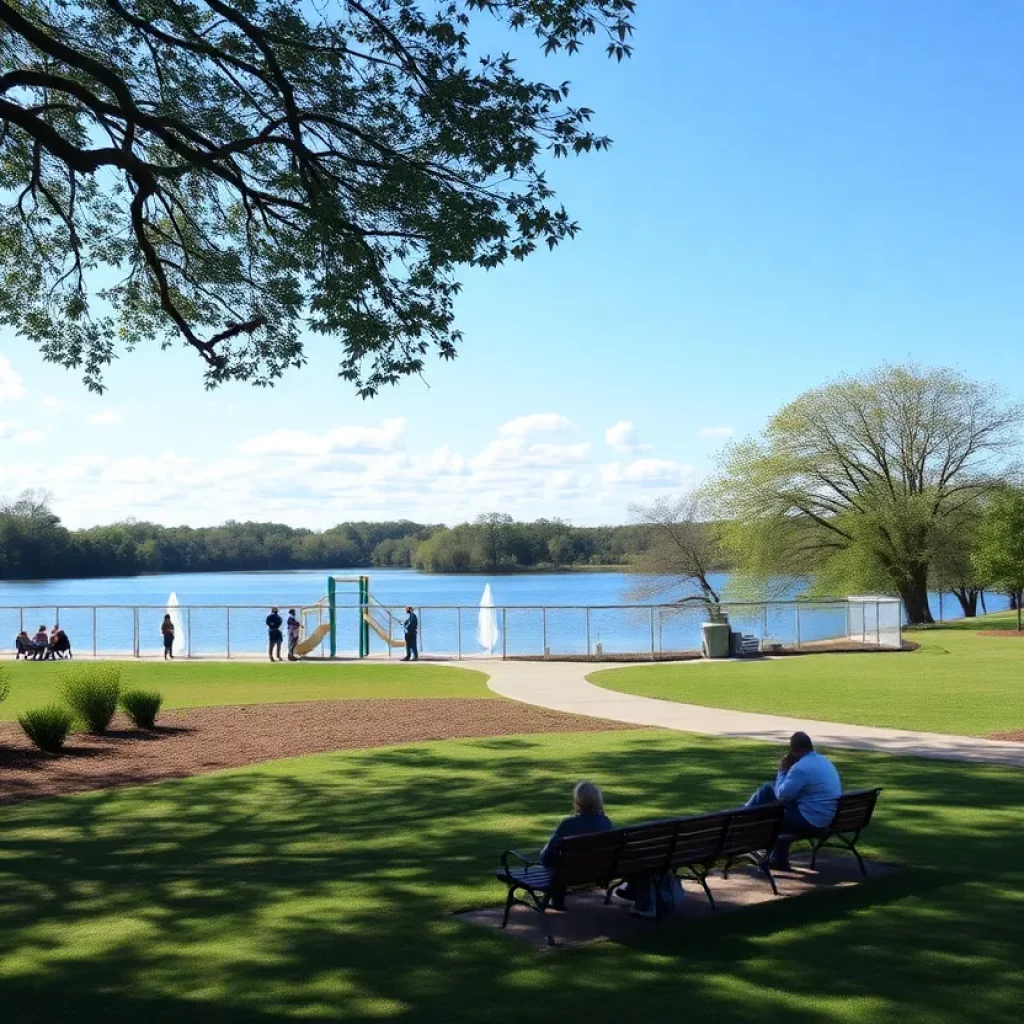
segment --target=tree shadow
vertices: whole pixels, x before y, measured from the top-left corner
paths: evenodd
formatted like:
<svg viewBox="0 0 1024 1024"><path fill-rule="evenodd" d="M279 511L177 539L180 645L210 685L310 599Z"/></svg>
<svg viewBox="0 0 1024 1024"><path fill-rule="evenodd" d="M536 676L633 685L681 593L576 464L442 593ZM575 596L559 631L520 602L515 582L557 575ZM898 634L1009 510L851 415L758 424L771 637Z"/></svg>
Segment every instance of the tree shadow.
<svg viewBox="0 0 1024 1024"><path fill-rule="evenodd" d="M489 874L504 847L539 845L567 808L571 785L585 775L604 784L611 816L621 823L735 805L768 773L776 752L765 746L646 732L460 741L325 755L135 788L6 808L0 819L0 959L7 1004L15 1020L61 1020L72 1005L77 1022L123 1019L274 1022L308 1016L363 1020L516 1022L534 1016L589 1015L599 1021L686 1014L690 1020L816 1022L831 1016L838 998L848 1019L1004 1019L1023 984L1014 966L1021 939L1019 829L1024 779L1002 770L847 753L836 759L848 786L886 786L864 849L919 867L860 886L765 905L686 928L657 931L636 942L568 949L550 958L453 919L455 909L498 903L504 892Z"/></svg>

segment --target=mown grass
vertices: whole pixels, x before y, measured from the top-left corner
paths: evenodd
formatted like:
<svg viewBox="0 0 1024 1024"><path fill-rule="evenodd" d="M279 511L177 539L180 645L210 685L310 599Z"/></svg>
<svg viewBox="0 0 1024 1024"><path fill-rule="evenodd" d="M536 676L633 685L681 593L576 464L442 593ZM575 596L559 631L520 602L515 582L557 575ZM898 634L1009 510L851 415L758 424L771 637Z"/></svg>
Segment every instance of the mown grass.
<svg viewBox="0 0 1024 1024"><path fill-rule="evenodd" d="M156 690L164 696L164 709L189 707L303 701L384 698L434 698L439 697L490 698L494 696L486 685L486 676L478 672L433 665L343 665L186 662L166 663L121 662L122 689ZM53 702L58 696L57 676L76 662L16 662L4 663L10 674L10 695L0 705L0 721L12 721L25 710Z"/></svg>
<svg viewBox="0 0 1024 1024"><path fill-rule="evenodd" d="M626 693L693 704L819 720L977 736L1024 728L1024 638L977 636L980 629L1007 629L1015 627L1015 616L1000 615L910 632L907 637L921 644L917 652L812 655L740 662L640 666L594 673L588 678L598 686Z"/></svg>
<svg viewBox="0 0 1024 1024"><path fill-rule="evenodd" d="M1024 977L1019 954L1024 935L1024 871L1019 854L1022 773L1003 769L846 752L836 759L849 786L883 784L886 788L864 850L876 857L908 862L912 869L860 887L778 902L682 928L651 927L646 937L627 945L605 944L545 954L453 919L453 910L500 903L502 889L489 873L503 847L537 845L567 808L570 784L584 775L604 783L611 817L622 822L734 804L772 768L778 751L759 745L648 731L444 742L312 757L142 787L0 808L0 976L5 1018L14 1021L279 1022L302 1020L429 1022L584 1020L597 1024L637 1020L875 1024L880 1020L1011 1022L1024 1004Z"/></svg>

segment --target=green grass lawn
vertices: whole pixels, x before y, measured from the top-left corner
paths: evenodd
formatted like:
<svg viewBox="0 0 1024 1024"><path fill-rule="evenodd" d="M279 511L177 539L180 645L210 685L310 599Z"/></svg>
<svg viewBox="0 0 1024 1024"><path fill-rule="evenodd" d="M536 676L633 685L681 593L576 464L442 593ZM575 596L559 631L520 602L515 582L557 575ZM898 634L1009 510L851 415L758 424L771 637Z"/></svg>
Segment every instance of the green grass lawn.
<svg viewBox="0 0 1024 1024"><path fill-rule="evenodd" d="M772 770L778 751L759 745L649 732L517 737L427 744L317 756L147 786L0 808L0 980L4 1019L14 1022L274 1022L319 1020L513 1024L536 1019L616 1024L629 1020L875 1024L885 1020L949 1024L1018 1022L1024 999L1024 865L1019 854L1024 775L1005 769L845 752L837 760L848 786L883 784L886 789L864 849L874 856L909 862L914 868L860 887L778 902L682 928L651 927L648 936L629 945L601 944L545 954L451 918L456 909L500 904L503 888L488 875L503 847L537 845L567 808L570 784L583 775L604 783L613 820L625 821L731 805Z"/></svg>
<svg viewBox="0 0 1024 1024"><path fill-rule="evenodd" d="M596 685L621 692L694 704L820 720L978 736L1024 727L1024 639L976 636L978 629L1013 628L1015 617L993 616L969 624L935 627L906 634L921 645L920 650L909 652L813 655L717 664L649 665L597 672L588 677Z"/></svg>
<svg viewBox="0 0 1024 1024"><path fill-rule="evenodd" d="M121 666L123 687L155 688L165 696L164 708L324 700L379 698L434 698L439 697L492 698L484 673L434 665L343 665L179 662L171 663L123 662ZM74 662L4 662L10 674L11 693L0 706L0 721L16 719L22 711L50 702L56 697L59 673L73 666Z"/></svg>

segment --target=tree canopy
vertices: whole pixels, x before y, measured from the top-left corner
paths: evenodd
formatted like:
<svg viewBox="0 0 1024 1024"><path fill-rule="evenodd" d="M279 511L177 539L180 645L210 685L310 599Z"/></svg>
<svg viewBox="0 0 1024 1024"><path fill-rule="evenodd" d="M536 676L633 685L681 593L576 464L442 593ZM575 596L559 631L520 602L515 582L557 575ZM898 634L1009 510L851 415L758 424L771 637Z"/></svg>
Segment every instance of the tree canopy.
<svg viewBox="0 0 1024 1024"><path fill-rule="evenodd" d="M997 491L989 502L979 528L977 541L973 553L976 572L1010 595L1017 612L1017 629L1021 631L1021 612L1024 595L1024 488L1008 486Z"/></svg>
<svg viewBox="0 0 1024 1024"><path fill-rule="evenodd" d="M881 367L855 377L846 377L802 394L772 417L761 437L736 443L726 453L720 487L726 513L731 517L734 555L747 570L766 575L814 575L818 588L830 591L883 588L901 594L910 623L931 622L927 596L929 577L938 552L981 513L981 498L998 485L1006 458L1018 437L1019 408L1005 404L996 388L969 380L951 370L922 368L912 365Z"/></svg>
<svg viewBox="0 0 1024 1024"><path fill-rule="evenodd" d="M103 370L117 355L144 343L185 343L202 358L209 386L233 378L267 385L285 368L303 363L303 329L341 338L340 372L364 397L423 368L428 353L451 359L460 339L453 313L460 265L490 268L575 235L578 226L557 202L543 172L546 154L556 158L606 148L610 140L590 130L591 110L570 104L568 83L548 84L522 76L511 53L488 54L474 47L468 33L485 15L537 37L545 53L577 51L589 36L602 36L610 57L629 56L634 0L328 0L321 6L282 0L0 0L0 321L37 343L47 361L81 370L90 389L102 389Z"/></svg>

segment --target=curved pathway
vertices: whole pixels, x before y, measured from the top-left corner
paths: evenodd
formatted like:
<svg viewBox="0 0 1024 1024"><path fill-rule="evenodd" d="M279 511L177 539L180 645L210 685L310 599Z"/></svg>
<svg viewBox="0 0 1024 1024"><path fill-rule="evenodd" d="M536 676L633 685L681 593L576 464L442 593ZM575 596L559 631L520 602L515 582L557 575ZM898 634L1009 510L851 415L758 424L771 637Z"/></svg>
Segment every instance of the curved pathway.
<svg viewBox="0 0 1024 1024"><path fill-rule="evenodd" d="M596 668L591 663L488 661L472 665L489 673L488 687L495 693L520 702L564 712L686 732L772 742L786 742L794 730L806 730L821 747L839 747L882 752L897 755L950 759L1024 768L1024 743L994 741L976 738L799 719L706 707L619 693L593 685L584 678ZM688 662L693 671L700 671L701 662ZM453 664L468 667L465 662Z"/></svg>

